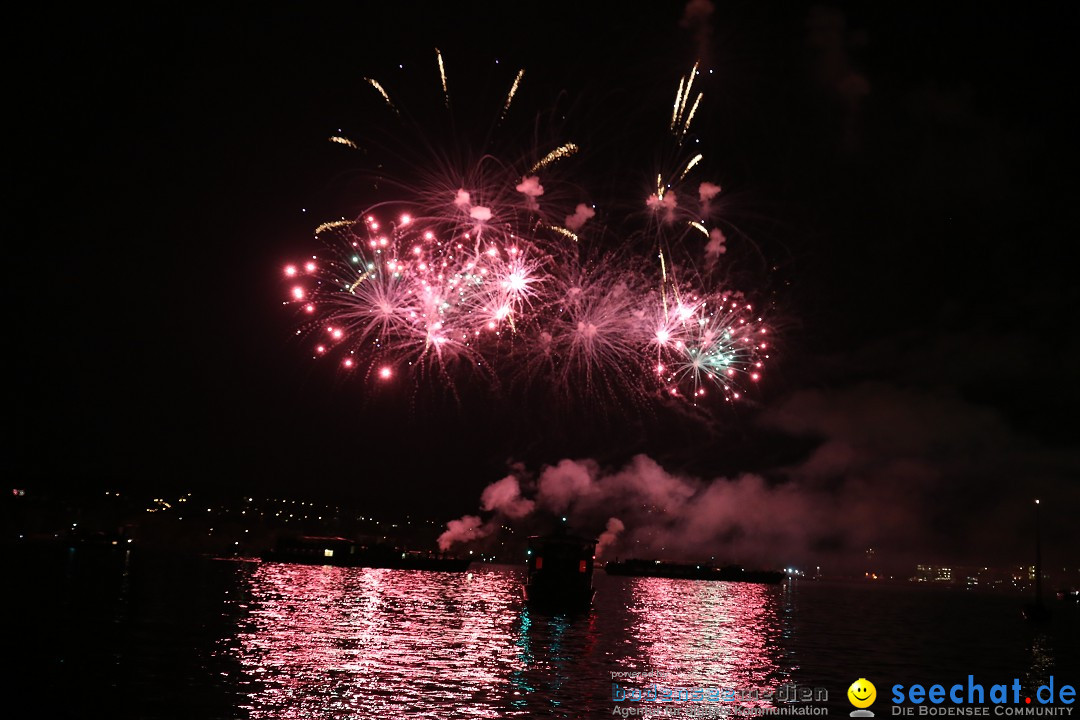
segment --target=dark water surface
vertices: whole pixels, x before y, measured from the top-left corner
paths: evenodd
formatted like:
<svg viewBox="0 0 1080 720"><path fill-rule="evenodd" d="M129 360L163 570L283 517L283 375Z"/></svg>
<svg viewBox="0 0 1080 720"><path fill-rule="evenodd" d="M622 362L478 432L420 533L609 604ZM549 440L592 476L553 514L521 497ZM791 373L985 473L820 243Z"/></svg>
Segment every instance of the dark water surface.
<svg viewBox="0 0 1080 720"><path fill-rule="evenodd" d="M25 717L198 718L381 718L612 717L612 710L643 705L613 701L613 689L663 687L777 690L784 685L825 689L830 716L848 717L847 686L862 676L877 684L877 717L889 716L889 688L895 683L954 684L972 674L987 686L1019 679L1027 691L1047 682L1080 684L1080 625L1075 609L1059 607L1050 625L1038 630L1020 621L1020 597L919 587L797 581L778 586L596 575L597 597L592 611L579 617L541 615L523 606L520 567L477 565L468 574L306 566L205 558L131 555L97 558L66 550L45 556L17 557L11 577L16 604L7 621L5 646L15 663L6 708L34 711ZM735 703L668 703L671 713L693 706L716 717ZM758 696L735 704L745 707L777 705Z"/></svg>

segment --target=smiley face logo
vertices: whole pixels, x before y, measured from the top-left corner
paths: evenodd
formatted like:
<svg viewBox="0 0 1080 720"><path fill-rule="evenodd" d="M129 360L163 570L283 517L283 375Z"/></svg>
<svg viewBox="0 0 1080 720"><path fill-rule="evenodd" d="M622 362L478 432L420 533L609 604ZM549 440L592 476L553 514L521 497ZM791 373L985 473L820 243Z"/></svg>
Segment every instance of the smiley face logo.
<svg viewBox="0 0 1080 720"><path fill-rule="evenodd" d="M860 678L853 683L848 689L847 694L849 700L854 707L862 709L866 708L873 704L876 698L876 688L872 683L864 678Z"/></svg>

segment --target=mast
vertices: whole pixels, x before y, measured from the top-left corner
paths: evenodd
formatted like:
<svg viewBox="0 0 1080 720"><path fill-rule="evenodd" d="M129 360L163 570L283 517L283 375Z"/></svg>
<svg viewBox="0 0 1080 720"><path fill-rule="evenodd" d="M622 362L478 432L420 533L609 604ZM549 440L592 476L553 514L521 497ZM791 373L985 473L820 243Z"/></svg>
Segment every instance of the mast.
<svg viewBox="0 0 1080 720"><path fill-rule="evenodd" d="M1036 604L1042 606L1042 578L1041 555L1041 531L1039 519L1040 500L1035 498L1036 560L1035 568L1036 578Z"/></svg>

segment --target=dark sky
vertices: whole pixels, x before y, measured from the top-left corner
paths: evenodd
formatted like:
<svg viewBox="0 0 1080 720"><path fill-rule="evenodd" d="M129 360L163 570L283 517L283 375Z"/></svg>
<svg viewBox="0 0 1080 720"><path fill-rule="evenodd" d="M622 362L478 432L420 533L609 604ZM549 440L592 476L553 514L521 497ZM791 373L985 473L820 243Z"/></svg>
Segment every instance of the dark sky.
<svg viewBox="0 0 1080 720"><path fill-rule="evenodd" d="M179 5L124 11L100 8L13 17L7 51L11 216L7 291L8 425L4 475L28 485L118 483L137 488L188 487L370 500L377 508L409 506L448 517L475 510L480 490L518 460L532 467L586 456L615 467L644 452L670 470L708 478L755 471L818 489L857 486L886 506L907 482L934 531L979 504L978 525L1035 492L1056 494L1065 509L1077 505L1078 295L1070 247L1075 241L1075 116L1070 113L1077 19L1072 5L993 7L976 2L910 4L719 3L687 24L682 3L366 3L216 10ZM355 159L325 141L340 128L359 134L373 121L367 75L410 95L434 94L434 47L446 57L452 90L489 102L493 113L515 68L527 68L521 106L538 116L554 106L569 109L566 129L585 144L590 182L646 179L655 160L648 124L668 112L676 83L697 57L711 70L697 131L705 144L709 169L731 192L730 213L753 241L747 273L778 308L781 353L753 402L704 425L664 414L624 423L572 413L520 418L513 398L493 407L467 393L461 405L398 388L375 395L314 365L293 335L293 317L282 308L281 264L312 251L311 229L327 217L361 210L366 198L349 195Z"/></svg>

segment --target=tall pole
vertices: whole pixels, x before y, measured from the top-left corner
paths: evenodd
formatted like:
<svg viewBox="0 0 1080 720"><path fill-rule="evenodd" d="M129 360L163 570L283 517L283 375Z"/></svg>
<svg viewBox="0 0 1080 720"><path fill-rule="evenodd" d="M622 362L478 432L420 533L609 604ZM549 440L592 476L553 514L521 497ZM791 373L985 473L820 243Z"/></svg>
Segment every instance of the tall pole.
<svg viewBox="0 0 1080 720"><path fill-rule="evenodd" d="M1042 581L1041 558L1041 532L1039 518L1040 500L1036 498L1035 502L1036 548L1036 563L1035 567L1036 575L1036 603L1042 605Z"/></svg>

